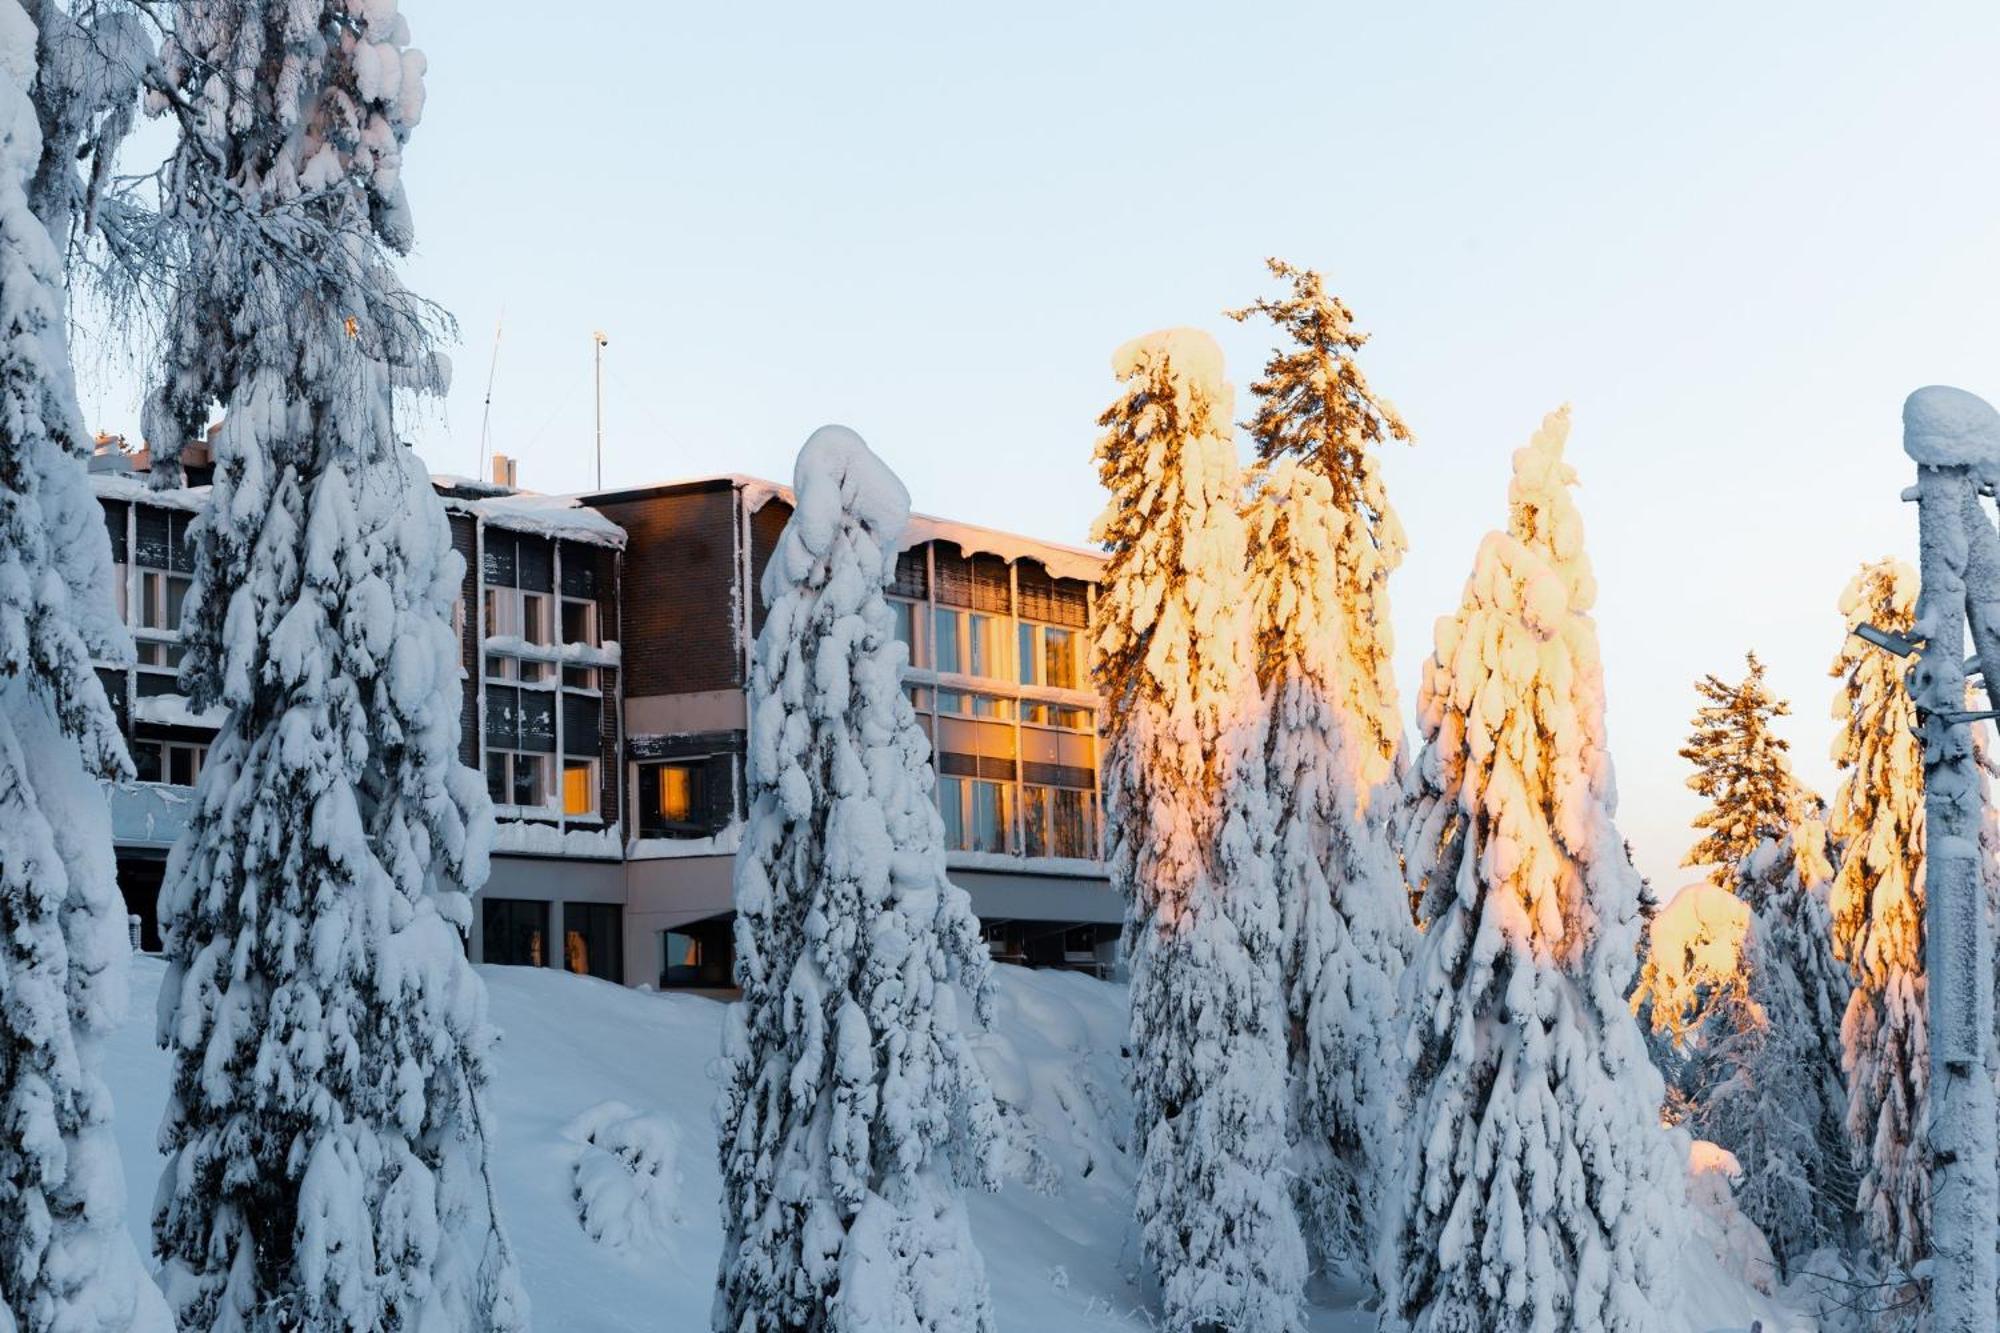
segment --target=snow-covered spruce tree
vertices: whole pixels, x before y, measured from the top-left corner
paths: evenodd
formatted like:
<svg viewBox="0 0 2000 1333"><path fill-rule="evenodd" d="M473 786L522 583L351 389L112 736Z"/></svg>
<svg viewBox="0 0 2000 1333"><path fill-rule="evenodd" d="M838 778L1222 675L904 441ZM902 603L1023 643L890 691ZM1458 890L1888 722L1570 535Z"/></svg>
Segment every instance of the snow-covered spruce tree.
<svg viewBox="0 0 2000 1333"><path fill-rule="evenodd" d="M1255 313L1271 320L1288 341L1266 361L1263 377L1252 385L1258 407L1249 427L1261 461L1293 458L1326 481L1328 529L1323 539L1331 564L1318 575L1331 583L1318 593L1324 605L1309 628L1325 639L1317 665L1334 719L1346 735L1343 756L1356 809L1367 810L1377 788L1407 767L1393 663L1394 643L1387 584L1408 549L1403 527L1388 501L1375 448L1389 440L1408 442L1412 436L1391 403L1373 392L1354 357L1369 337L1354 327L1352 313L1338 297L1326 291L1320 274L1273 258L1266 261L1273 277L1291 282L1290 296L1258 301L1228 315L1241 322ZM1381 800L1388 808L1400 804L1400 791L1390 791Z"/></svg>
<svg viewBox="0 0 2000 1333"><path fill-rule="evenodd" d="M1708 1073L1689 1128L1735 1153L1742 1170L1735 1187L1738 1206L1765 1234L1785 1278L1805 1256L1825 1245L1844 1246L1851 1236L1857 1180L1850 1161L1844 1127L1847 1107L1839 1033L1852 985L1847 968L1833 956L1827 896L1831 874L1816 803L1784 838L1766 838L1739 866L1737 897L1755 906L1741 945L1742 994L1739 1003L1717 1007L1700 1033L1700 1059Z"/></svg>
<svg viewBox="0 0 2000 1333"><path fill-rule="evenodd" d="M1291 295L1228 312L1235 320L1263 314L1286 336L1254 386L1258 407L1250 428L1261 461L1250 496L1251 576L1257 668L1267 726L1264 771L1272 819L1272 870L1279 909L1288 1038L1289 1127L1295 1150L1295 1191L1302 1223L1320 1264L1367 1268L1383 1123L1392 1102L1395 989L1413 936L1391 820L1404 809L1399 778L1404 754L1393 673L1387 583L1406 546L1370 446L1409 435L1392 407L1373 395L1353 357L1367 339L1318 274L1270 259L1271 273L1291 283Z"/></svg>
<svg viewBox="0 0 2000 1333"><path fill-rule="evenodd" d="M1738 883L1738 867L1764 840L1786 836L1803 800L1813 799L1801 791L1789 768L1788 742L1774 732L1773 720L1790 714L1789 705L1765 687L1763 665L1754 652L1746 654L1747 675L1734 685L1711 673L1695 684L1704 702L1697 710L1689 740L1679 753L1697 768L1686 784L1709 803L1693 822L1705 833L1683 859L1682 866L1707 867L1710 880L1726 888Z"/></svg>
<svg viewBox="0 0 2000 1333"><path fill-rule="evenodd" d="M84 473L89 441L78 414L66 341L62 255L29 203L42 143L30 92L37 75L37 29L22 7L0 4L0 1330L106 1333L133 1327L145 1281L121 1221L125 1200L108 1093L100 1074L101 1042L124 1014L128 951L123 904L115 882L108 814L92 779L129 776L131 770L115 717L91 662L128 660L132 650L114 610L109 542Z"/></svg>
<svg viewBox="0 0 2000 1333"><path fill-rule="evenodd" d="M1648 1330L1677 1328L1676 1242L1681 1234L1685 1168L1657 1115L1663 1091L1625 997L1635 958L1639 880L1614 826L1615 788L1605 736L1602 667L1590 609L1596 599L1579 515L1567 491L1576 475L1563 458L1568 409L1549 415L1527 447L1515 452L1508 530L1483 540L1457 616L1440 620L1419 700L1424 737L1409 865L1423 891L1426 928L1405 981L1412 1071L1410 1145L1379 1255L1388 1327L1421 1330Z"/></svg>
<svg viewBox="0 0 2000 1333"><path fill-rule="evenodd" d="M178 441L197 437L219 404L212 503L195 526L198 574L185 611L183 685L198 706L226 708L160 895L168 970L160 995L159 1036L173 1068L153 1233L165 1288L182 1330L488 1329L524 1326L525 1300L491 1201L483 1097L491 1038L482 983L463 955L472 892L485 878L492 819L481 779L457 760L461 684L452 615L464 567L419 459L399 441L391 391L436 388L442 377L384 251L409 244L399 148L421 109L423 65L391 0L189 0L163 53L166 99L181 115L183 138L168 168L165 205L190 237L146 429L170 476Z"/></svg>
<svg viewBox="0 0 2000 1333"><path fill-rule="evenodd" d="M1287 1181L1285 1009L1279 962L1280 924L1265 857L1270 827L1263 801L1263 735L1252 654L1239 468L1230 432L1232 398L1216 343L1198 330L1177 329L1148 334L1118 349L1112 367L1126 390L1102 416L1096 458L1110 501L1092 531L1108 552L1095 618L1097 678L1110 718L1104 764L1112 884L1126 899L1124 946L1131 973L1131 1072L1142 1161L1136 1208L1144 1256L1162 1282L1164 1326L1175 1333L1214 1326L1243 1333L1282 1333L1301 1324L1305 1252Z"/></svg>
<svg viewBox="0 0 2000 1333"><path fill-rule="evenodd" d="M1349 646L1338 595L1346 518L1334 508L1328 480L1310 466L1286 457L1259 474L1251 509L1253 602L1267 728L1263 770L1272 812L1271 869L1279 913L1289 1058L1289 1122L1294 1151L1294 1191L1301 1224L1320 1264L1367 1270L1378 1187L1398 1085L1396 989L1413 937L1403 881L1381 818L1370 818L1352 750L1371 741L1356 734L1334 702ZM1390 804L1401 792L1384 788Z"/></svg>
<svg viewBox="0 0 2000 1333"><path fill-rule="evenodd" d="M1863 567L1844 589L1839 604L1849 630L1830 672L1842 681L1834 700L1834 761L1844 775L1829 814L1829 834L1845 848L1829 899L1835 952L1852 970L1855 985L1840 1028L1849 1097L1845 1124L1861 1177L1857 1201L1868 1240L1882 1259L1907 1271L1929 1253L1929 1164L1924 1144L1929 1068L1923 940L1924 828L1922 755L1900 661L1851 635L1862 622L1897 633L1909 633L1914 617L1918 582L1917 570L1901 560L1885 559Z"/></svg>
<svg viewBox="0 0 2000 1333"><path fill-rule="evenodd" d="M989 1003L989 964L967 896L947 880L928 743L899 681L905 659L883 591L910 511L906 489L852 431L828 425L808 439L795 465L795 508L762 579L768 614L751 662L750 824L735 864L737 979L743 993L726 1022L725 1085L719 1112L725 1236L712 1323L718 1333L988 1333L993 1326L982 1263L968 1231L958 1184L997 1188L998 1113L962 1031L953 980L972 994L983 1019Z"/></svg>

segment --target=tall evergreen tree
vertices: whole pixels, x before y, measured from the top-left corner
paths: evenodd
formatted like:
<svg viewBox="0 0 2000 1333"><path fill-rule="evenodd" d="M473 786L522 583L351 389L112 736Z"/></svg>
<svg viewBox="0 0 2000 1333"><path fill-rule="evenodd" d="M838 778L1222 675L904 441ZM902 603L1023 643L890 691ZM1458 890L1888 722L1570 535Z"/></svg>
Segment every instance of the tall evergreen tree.
<svg viewBox="0 0 2000 1333"><path fill-rule="evenodd" d="M1832 757L1844 776L1829 815L1829 833L1846 848L1829 899L1835 952L1852 969L1855 985L1840 1029L1848 1090L1847 1130L1861 1178L1857 1200L1869 1242L1886 1261L1908 1270L1929 1253L1929 1165L1924 1146L1929 1066L1923 939L1923 770L1913 708L1901 678L1902 662L1852 636L1863 622L1900 634L1912 631L1918 583L1917 570L1900 560L1886 559L1863 567L1844 589L1839 604L1849 630L1830 672L1842 682L1832 705L1838 728Z"/></svg>
<svg viewBox="0 0 2000 1333"><path fill-rule="evenodd" d="M1305 1254L1286 1179L1285 1009L1279 962L1280 926L1266 856L1271 832L1261 779L1263 735L1251 647L1239 470L1230 433L1232 397L1214 340L1184 328L1151 334L1124 345L1114 357L1114 372L1127 388L1099 420L1098 473L1111 498L1093 531L1109 552L1096 612L1097 674L1110 719L1104 764L1112 884L1126 899L1125 949L1131 972L1131 1073L1142 1162L1137 1207L1143 1251L1163 1286L1164 1326L1176 1332L1215 1325L1242 1333L1278 1333L1300 1327Z"/></svg>
<svg viewBox="0 0 2000 1333"><path fill-rule="evenodd" d="M1706 833L1685 856L1683 866L1707 866L1710 880L1723 888L1737 884L1737 868L1764 840L1785 838L1805 796L1792 776L1787 754L1789 743L1773 731L1773 720L1790 714L1788 703L1772 694L1764 683L1765 668L1754 652L1746 655L1748 674L1733 685L1710 673L1695 685L1705 702L1693 718L1693 731L1680 755L1697 767L1687 785L1710 803L1693 823Z"/></svg>
<svg viewBox="0 0 2000 1333"><path fill-rule="evenodd" d="M1412 1114L1406 1164L1379 1256L1389 1327L1418 1330L1644 1330L1676 1328L1675 1251L1686 1170L1657 1118L1662 1089L1626 1000L1639 926L1639 879L1613 823L1615 788L1605 736L1602 668L1591 611L1596 595L1564 455L1568 410L1549 415L1528 446L1514 453L1508 529L1483 540L1457 616L1439 621L1418 711L1426 739L1408 865L1422 890L1426 927L1404 984L1411 1015Z"/></svg>
<svg viewBox="0 0 2000 1333"><path fill-rule="evenodd" d="M410 245L400 151L421 110L423 63L392 0L188 0L162 56L163 101L181 117L182 138L166 173L165 207L188 238L146 426L170 482L180 441L198 437L217 404L212 502L194 527L198 568L184 618L183 686L198 707L226 708L160 895L167 958L158 1030L172 1067L154 1233L168 1295L182 1330L490 1328L522 1326L526 1304L491 1202L483 1098L491 1038L482 983L463 955L472 893L486 876L492 814L480 776L459 764L460 659L451 621L464 567L421 462L399 441L391 391L440 387L416 303L398 284L387 253Z"/></svg>
<svg viewBox="0 0 2000 1333"><path fill-rule="evenodd" d="M1268 316L1288 340L1266 363L1251 430L1260 458L1249 509L1257 666L1268 729L1263 765L1273 819L1272 868L1279 909L1288 1030L1290 1128L1296 1155L1295 1193L1304 1230L1321 1264L1366 1268L1385 1126L1394 1098L1395 987L1414 935L1388 817L1403 807L1396 773L1403 751L1391 657L1387 579L1404 552L1403 533L1386 497L1371 444L1409 436L1392 407L1373 396L1353 357L1366 339L1319 276L1272 259L1271 272L1291 282L1291 295L1229 312L1233 319Z"/></svg>
<svg viewBox="0 0 2000 1333"><path fill-rule="evenodd" d="M116 888L108 813L92 779L130 776L130 760L91 660L129 661L132 649L115 612L109 542L84 474L89 442L77 410L63 315L65 292L61 252L31 206L29 191L43 151L35 105L37 29L24 9L0 4L0 1329L26 1333L111 1332L133 1327L146 1285L122 1224L123 1176L110 1125L113 1106L100 1072L103 1040L124 1014L128 947L122 901Z"/></svg>
<svg viewBox="0 0 2000 1333"><path fill-rule="evenodd" d="M1739 1207L1765 1234L1785 1278L1803 1257L1825 1245L1844 1245L1851 1237L1857 1181L1848 1153L1844 1127L1847 1107L1839 1033L1852 986L1848 969L1833 956L1825 830L1815 801L1786 837L1765 839L1739 866L1736 895L1753 908L1741 946L1741 999L1712 1011L1701 1033L1701 1060L1707 1069L1690 1128L1735 1153L1741 1168L1735 1191Z"/></svg>
<svg viewBox="0 0 2000 1333"><path fill-rule="evenodd" d="M954 1182L997 1188L997 1108L961 1030L952 980L969 989L983 1018L989 1009L989 964L967 896L946 879L941 819L933 802L930 747L899 681L905 657L884 592L910 509L905 488L853 432L831 425L813 433L796 461L795 508L762 579L767 616L751 663L750 826L735 862L737 973L743 999L731 1007L725 1038L726 1079L720 1113L725 1235L713 1321L718 1333L987 1333L993 1324L984 1275Z"/></svg>
<svg viewBox="0 0 2000 1333"><path fill-rule="evenodd" d="M1273 258L1266 261L1273 277L1291 283L1290 295L1259 300L1228 315L1239 322L1259 314L1274 323L1287 342L1272 353L1253 389L1258 409L1248 426L1262 463L1291 457L1326 481L1330 527L1324 539L1331 552L1330 586L1322 592L1324 621L1314 623L1328 638L1319 663L1333 716L1346 735L1344 756L1357 809L1367 809L1376 788L1405 767L1401 715L1393 669L1394 643L1387 584L1408 549L1404 530L1388 499L1376 450L1388 440L1409 442L1411 435L1394 407L1371 389L1355 357L1370 338L1354 327L1352 313L1339 297L1325 290L1322 275ZM1391 792L1385 803L1394 808L1399 794Z"/></svg>
<svg viewBox="0 0 2000 1333"><path fill-rule="evenodd" d="M1286 458L1262 473L1251 510L1257 645L1268 728L1263 760L1273 819L1271 865L1279 915L1290 1072L1289 1121L1295 1156L1294 1192L1302 1225L1321 1264L1366 1270L1388 1123L1396 1096L1396 985L1413 939L1402 878L1381 817L1370 818L1352 750L1370 742L1354 734L1335 705L1345 645L1337 596L1344 518L1333 507L1327 479L1307 465Z"/></svg>

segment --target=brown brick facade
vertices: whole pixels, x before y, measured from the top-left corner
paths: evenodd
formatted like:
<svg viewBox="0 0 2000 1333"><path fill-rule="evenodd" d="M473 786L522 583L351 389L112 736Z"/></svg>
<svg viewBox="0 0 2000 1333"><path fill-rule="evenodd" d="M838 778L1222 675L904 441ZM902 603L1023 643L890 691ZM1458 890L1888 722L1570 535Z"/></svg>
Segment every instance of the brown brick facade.
<svg viewBox="0 0 2000 1333"><path fill-rule="evenodd" d="M620 589L627 696L635 697L739 689L743 683L732 608L738 568L735 488L725 479L716 482L597 496L589 503L628 532Z"/></svg>

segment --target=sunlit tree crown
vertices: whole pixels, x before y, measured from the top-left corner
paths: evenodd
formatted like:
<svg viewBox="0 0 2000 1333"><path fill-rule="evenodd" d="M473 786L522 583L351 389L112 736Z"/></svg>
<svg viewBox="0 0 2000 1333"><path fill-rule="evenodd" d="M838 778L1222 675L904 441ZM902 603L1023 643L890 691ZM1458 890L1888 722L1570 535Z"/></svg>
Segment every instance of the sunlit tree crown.
<svg viewBox="0 0 2000 1333"><path fill-rule="evenodd" d="M1732 684L1711 673L1695 684L1704 702L1696 711L1689 740L1679 753L1697 768L1686 784L1710 803L1693 822L1705 834L1685 856L1683 866L1709 866L1709 879L1720 886L1736 883L1738 864L1764 840L1785 837L1798 819L1820 802L1795 779L1790 766L1787 741L1774 731L1774 720L1791 714L1788 704L1765 687L1765 666L1752 651L1746 658L1748 671L1741 681Z"/></svg>

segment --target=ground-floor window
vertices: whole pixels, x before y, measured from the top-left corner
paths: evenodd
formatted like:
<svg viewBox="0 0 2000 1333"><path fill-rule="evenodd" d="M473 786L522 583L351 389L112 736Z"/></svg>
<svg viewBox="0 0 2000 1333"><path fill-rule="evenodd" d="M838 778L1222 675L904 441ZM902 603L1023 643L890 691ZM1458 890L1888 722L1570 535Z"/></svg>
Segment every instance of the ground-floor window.
<svg viewBox="0 0 2000 1333"><path fill-rule="evenodd" d="M623 983L622 937L622 910L615 904L565 903L563 908L564 926L563 966L573 973L592 976L619 983Z"/></svg>
<svg viewBox="0 0 2000 1333"><path fill-rule="evenodd" d="M674 929L658 932L660 959L657 985L662 989L677 988L721 989L733 986L731 919L725 917L685 924Z"/></svg>
<svg viewBox="0 0 2000 1333"><path fill-rule="evenodd" d="M548 964L547 945L549 903L540 901L486 898L482 900L482 956L485 963L540 967Z"/></svg>

